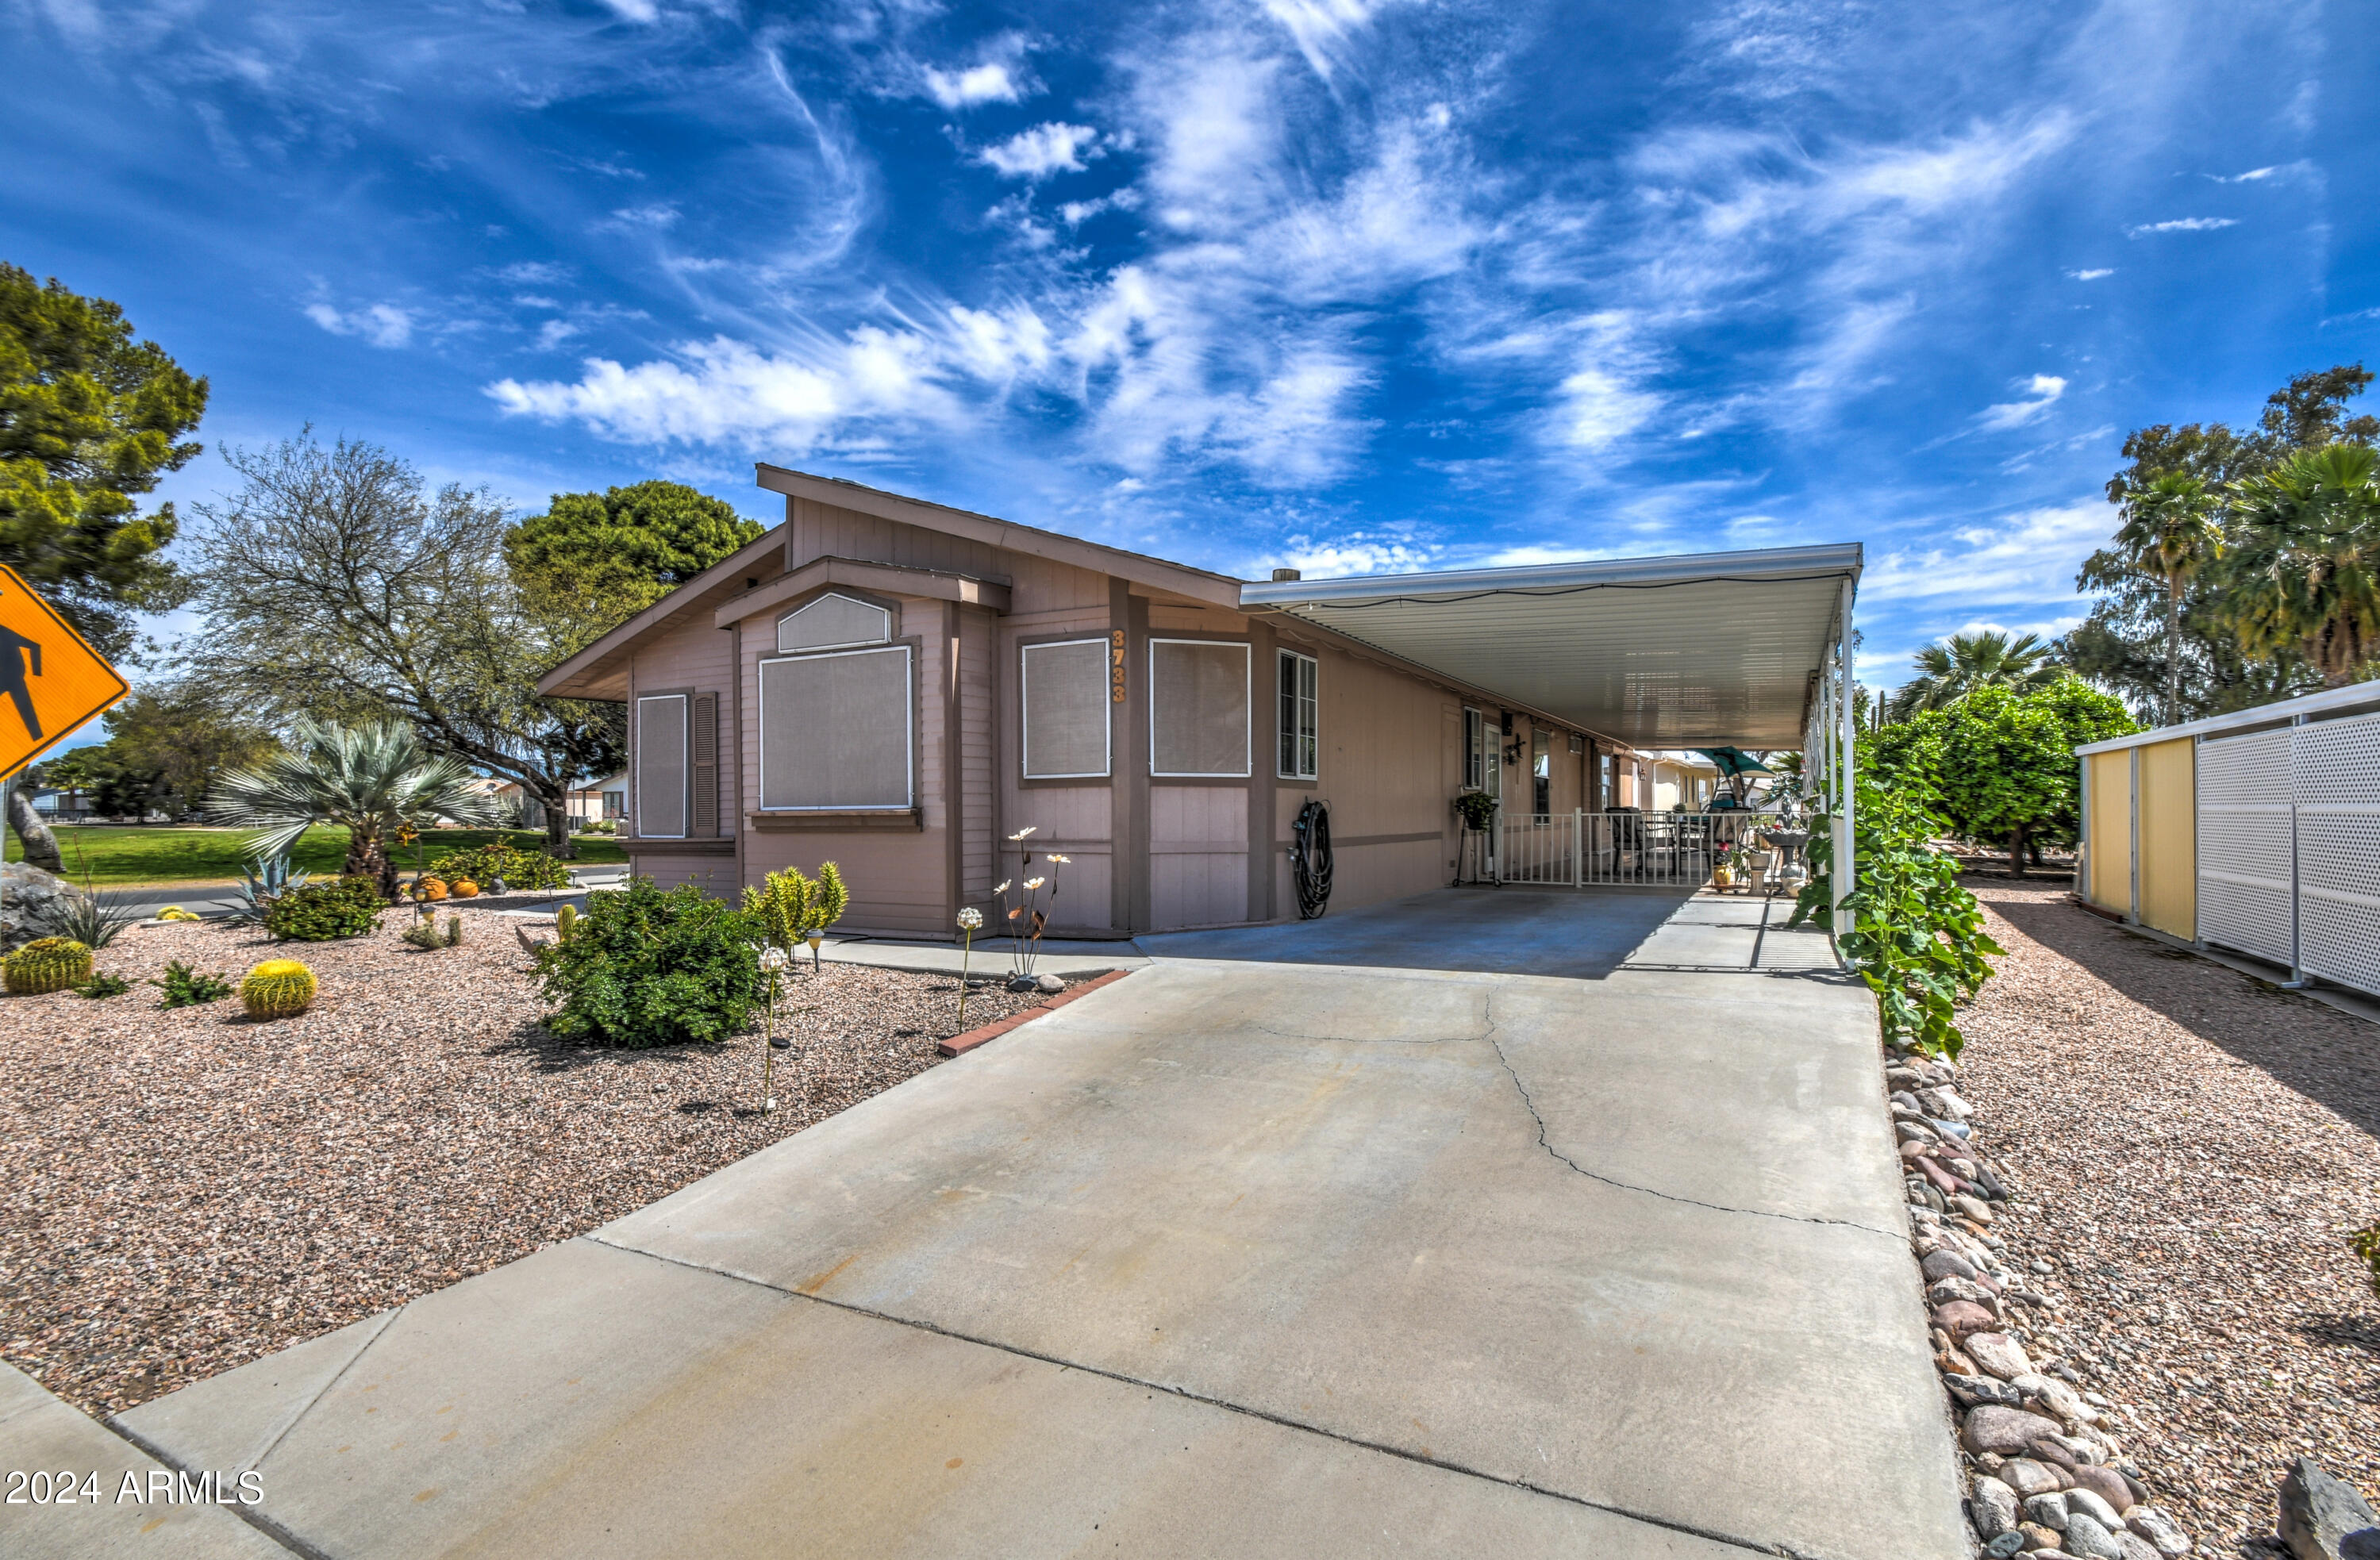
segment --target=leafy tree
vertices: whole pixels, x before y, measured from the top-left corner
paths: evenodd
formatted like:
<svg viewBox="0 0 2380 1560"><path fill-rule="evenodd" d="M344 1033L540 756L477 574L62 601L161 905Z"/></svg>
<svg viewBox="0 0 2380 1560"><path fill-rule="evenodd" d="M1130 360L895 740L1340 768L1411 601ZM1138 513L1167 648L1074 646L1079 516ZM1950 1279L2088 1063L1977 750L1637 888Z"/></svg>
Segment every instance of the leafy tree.
<svg viewBox="0 0 2380 1560"><path fill-rule="evenodd" d="M2198 718L2287 698L2321 684L2300 643L2264 637L2253 652L2241 645L2235 612L2240 523L2227 501L2218 515L2228 559L2202 565L2184 579L2178 603L2169 578L2152 560L2119 544L2094 554L2082 569L2077 587L2098 594L2088 620L2064 638L2064 659L2078 674L2126 696L2142 711L2158 710L2168 720ZM2373 373L2357 363L2299 375L2268 397L2255 429L2240 432L2222 423L2154 426L2136 430L2121 446L2127 466L2107 483L2109 501L2128 510L2163 477L2189 477L2228 501L2234 484L2263 476L2300 451L2336 442L2368 445L2380 441L2380 417L2347 414L2348 404L2373 381Z"/></svg>
<svg viewBox="0 0 2380 1560"><path fill-rule="evenodd" d="M545 514L523 518L504 534L504 560L534 612L589 624L589 639L632 616L762 535L766 527L741 516L728 504L681 483L652 480L596 493L554 494Z"/></svg>
<svg viewBox="0 0 2380 1560"><path fill-rule="evenodd" d="M2013 876L2023 877L2028 852L2041 844L2071 841L2080 832L2080 782L2074 747L2139 730L2118 699L2070 677L2022 695L2000 685L1980 688L1956 702L1876 733L1864 758L1879 783L1921 796L1964 838L2005 841Z"/></svg>
<svg viewBox="0 0 2380 1560"><path fill-rule="evenodd" d="M2113 550L2134 575L2156 574L2167 589L2166 636L2167 683L2164 717L2168 725L2180 720L2181 619L2183 587L2222 553L2224 539L2219 505L2202 479L2181 472L2157 473L2124 502L2125 523L2116 536Z"/></svg>
<svg viewBox="0 0 2380 1560"><path fill-rule="evenodd" d="M410 723L433 748L517 783L544 806L550 854L568 858L567 792L579 780L613 771L625 759L625 714L618 704L540 698L536 679L592 635L588 625L533 611L505 566L505 511L487 494L451 485L430 493L411 466L375 446L346 441L326 448L308 434L261 452L233 452L226 459L246 483L228 502L199 508L207 525L194 538L201 582L196 599L208 622L183 661L188 671L273 715L351 721L398 719Z"/></svg>
<svg viewBox="0 0 2380 1560"><path fill-rule="evenodd" d="M196 812L216 778L227 768L253 767L278 746L273 733L244 712L228 705L213 689L186 681L143 688L110 711L106 720L112 734L105 747L113 761L124 768L157 777L159 793L173 812Z"/></svg>
<svg viewBox="0 0 2380 1560"><path fill-rule="evenodd" d="M2229 613L2238 625L2243 647L2254 654L2295 646L2331 687L2350 683L2380 651L2380 453L2367 446L2339 443L2294 454L2269 472L2234 484L2231 505L2240 524L2239 557Z"/></svg>
<svg viewBox="0 0 2380 1560"><path fill-rule="evenodd" d="M211 794L210 816L227 826L258 829L254 853L267 860L287 854L308 828L322 824L346 827L350 842L341 876L370 878L384 900L395 898L397 869L387 847L402 830L442 820L468 827L493 824L493 806L467 765L453 756L433 755L411 729L388 720L347 728L300 720L294 729L287 748L253 768L230 770L217 780Z"/></svg>
<svg viewBox="0 0 2380 1560"><path fill-rule="evenodd" d="M0 261L0 559L46 595L102 653L121 658L134 644L132 610L175 605L180 583L162 551L177 533L171 503L140 517L134 495L152 491L162 473L181 468L201 447L183 440L200 422L208 398L208 381L188 374L154 342L136 342L118 304L77 295L54 278L43 285L20 268Z"/></svg>
<svg viewBox="0 0 2380 1560"><path fill-rule="evenodd" d="M2028 632L2014 638L1994 630L1969 635L1952 635L1946 642L1921 649L1912 659L1918 675L1893 695L1896 717L1902 718L1918 711L1944 707L1981 687L2003 687L2027 691L2049 685L2068 673L2051 659L2051 647Z"/></svg>

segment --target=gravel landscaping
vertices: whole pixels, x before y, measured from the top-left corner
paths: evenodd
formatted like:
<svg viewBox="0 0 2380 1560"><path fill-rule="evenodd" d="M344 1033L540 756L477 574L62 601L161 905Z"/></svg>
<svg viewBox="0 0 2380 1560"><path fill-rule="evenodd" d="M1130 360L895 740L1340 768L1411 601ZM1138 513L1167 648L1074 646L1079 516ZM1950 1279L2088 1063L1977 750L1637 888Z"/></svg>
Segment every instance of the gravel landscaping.
<svg viewBox="0 0 2380 1560"><path fill-rule="evenodd" d="M248 1022L237 998L167 1011L153 985L103 1001L62 993L0 1003L0 1354L67 1400L103 1416L601 1225L928 1068L956 1028L953 978L832 964L789 976L777 1023L805 1046L777 1058L775 1114L759 1114L761 1045L756 1034L722 1046L612 1052L558 1045L537 1025L542 1006L510 917L465 910L462 947L421 952L397 941L407 917L392 913L378 934L349 941L286 946L218 925L139 925L98 954L97 968L143 983L176 957L235 980L256 960L297 955L322 977L319 1002L304 1016L268 1024ZM1043 996L979 988L966 1002L969 1029L1043 1002Z"/></svg>
<svg viewBox="0 0 2380 1560"><path fill-rule="evenodd" d="M2306 1457L2370 1494L2380 1494L2380 1304L2347 1240L2380 1216L2380 1027L2117 928L2070 903L2064 882L1969 878L2009 954L1963 1022L1968 1046L1956 1084L2015 1200L1992 1203L1991 1237L2047 1306L2013 1311L2033 1363L2110 1406L2098 1416L2151 1496L2207 1554L2274 1553L2277 1489L2294 1458Z"/></svg>

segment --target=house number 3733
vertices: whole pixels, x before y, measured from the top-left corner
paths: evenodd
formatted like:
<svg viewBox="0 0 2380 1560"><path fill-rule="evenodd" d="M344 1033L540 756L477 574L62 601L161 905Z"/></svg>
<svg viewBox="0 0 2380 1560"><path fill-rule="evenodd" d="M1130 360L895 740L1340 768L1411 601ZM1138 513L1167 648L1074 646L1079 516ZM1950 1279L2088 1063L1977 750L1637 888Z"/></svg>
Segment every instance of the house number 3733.
<svg viewBox="0 0 2380 1560"><path fill-rule="evenodd" d="M1126 675L1126 635L1123 630L1115 630L1111 632L1110 650L1111 703L1121 704L1125 701Z"/></svg>

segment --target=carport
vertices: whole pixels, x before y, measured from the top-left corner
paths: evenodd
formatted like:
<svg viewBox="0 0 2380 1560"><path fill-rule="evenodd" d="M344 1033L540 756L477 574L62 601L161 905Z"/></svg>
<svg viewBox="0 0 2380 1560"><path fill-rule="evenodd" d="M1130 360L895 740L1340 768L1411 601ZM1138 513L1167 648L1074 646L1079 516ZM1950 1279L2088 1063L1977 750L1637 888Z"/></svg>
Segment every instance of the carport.
<svg viewBox="0 0 2380 1560"><path fill-rule="evenodd" d="M1648 749L1720 745L1802 749L1813 786L1832 815L1835 860L1852 864L1852 616L1864 552L1858 543L1641 558L1607 559L1511 568L1365 575L1307 581L1284 569L1269 583L1243 586L1242 607L1290 614L1449 677Z"/></svg>

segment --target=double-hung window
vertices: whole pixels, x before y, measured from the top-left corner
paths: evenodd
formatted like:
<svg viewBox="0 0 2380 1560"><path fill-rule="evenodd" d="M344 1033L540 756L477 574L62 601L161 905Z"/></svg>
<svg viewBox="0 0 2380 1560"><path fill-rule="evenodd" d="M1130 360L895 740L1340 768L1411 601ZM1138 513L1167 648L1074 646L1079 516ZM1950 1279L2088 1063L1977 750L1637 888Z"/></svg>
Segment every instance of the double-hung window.
<svg viewBox="0 0 2380 1560"><path fill-rule="evenodd" d="M1150 774L1163 778L1245 778L1252 772L1251 651L1248 644L1202 640L1152 639L1150 643Z"/></svg>
<svg viewBox="0 0 2380 1560"><path fill-rule="evenodd" d="M681 839L686 837L690 797L689 752L689 695L677 693L639 697L637 701L636 833L646 839Z"/></svg>
<svg viewBox="0 0 2380 1560"><path fill-rule="evenodd" d="M1278 655L1278 777L1287 779L1315 780L1318 778L1318 663L1315 658L1284 649Z"/></svg>
<svg viewBox="0 0 2380 1560"><path fill-rule="evenodd" d="M912 646L888 643L892 623L887 609L850 598L828 594L788 615L778 623L779 655L759 663L760 745L759 806L765 811L904 809L915 805L914 662Z"/></svg>
<svg viewBox="0 0 2380 1560"><path fill-rule="evenodd" d="M1022 773L1028 780L1085 779L1109 776L1111 765L1108 640L1097 638L1027 645L1021 648Z"/></svg>

